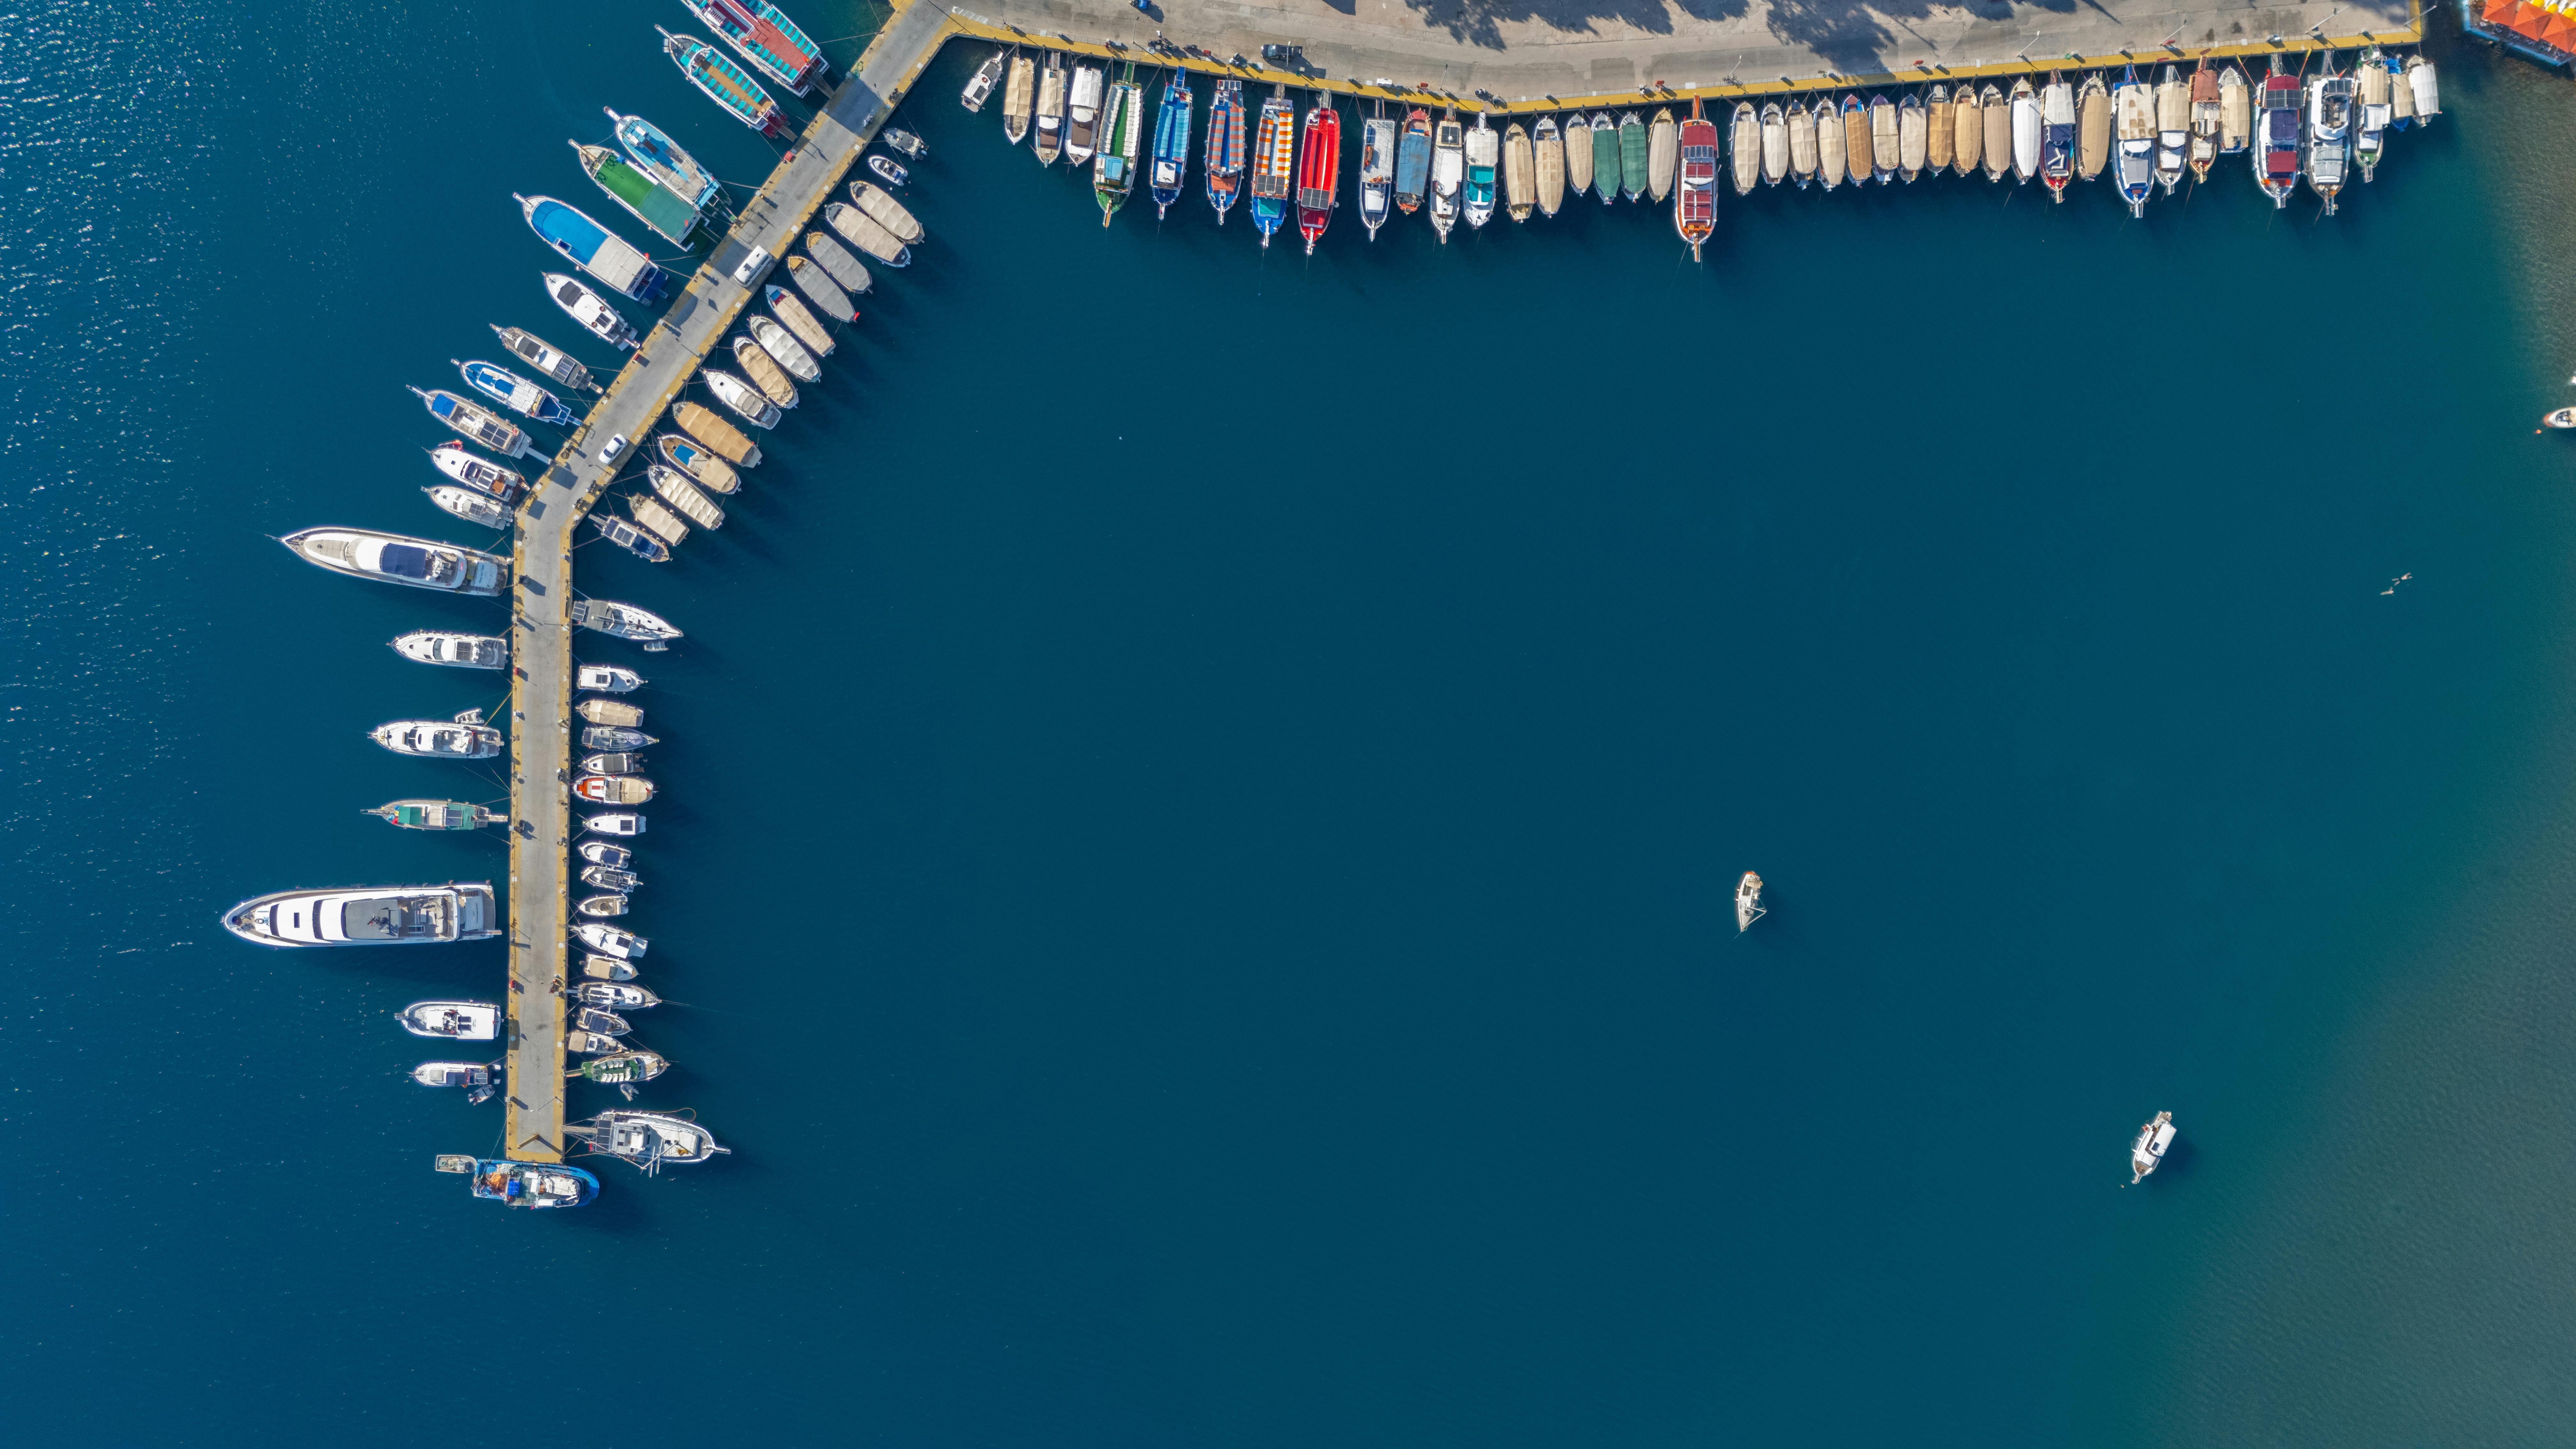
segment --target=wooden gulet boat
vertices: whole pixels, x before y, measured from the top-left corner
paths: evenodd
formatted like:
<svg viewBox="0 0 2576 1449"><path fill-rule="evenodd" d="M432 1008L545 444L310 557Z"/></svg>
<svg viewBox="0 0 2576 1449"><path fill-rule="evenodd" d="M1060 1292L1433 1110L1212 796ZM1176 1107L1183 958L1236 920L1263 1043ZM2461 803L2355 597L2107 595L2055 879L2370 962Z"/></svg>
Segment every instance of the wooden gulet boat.
<svg viewBox="0 0 2576 1449"><path fill-rule="evenodd" d="M1372 115L1363 123L1362 146L1358 181L1360 217L1371 241L1391 214L1395 157L1398 134L1397 122L1386 116L1383 100L1374 101Z"/></svg>
<svg viewBox="0 0 2576 1449"><path fill-rule="evenodd" d="M1265 250L1274 232L1286 221L1293 184L1296 143L1294 108L1281 83L1263 103L1254 136L1250 186L1252 217Z"/></svg>
<svg viewBox="0 0 2576 1449"><path fill-rule="evenodd" d="M1095 155L1093 187L1095 199L1102 212L1102 226L1107 227L1132 191L1143 129L1143 89L1134 80L1134 62L1126 62L1121 79L1108 85L1098 150Z"/></svg>
<svg viewBox="0 0 2576 1449"><path fill-rule="evenodd" d="M1229 77L1216 81L1203 160L1205 192L1221 226L1240 189L1248 161L1247 124L1239 80Z"/></svg>
<svg viewBox="0 0 2576 1449"><path fill-rule="evenodd" d="M1328 95L1305 116L1296 195L1299 227L1306 255L1310 256L1328 226L1337 202L1340 133L1338 112Z"/></svg>
<svg viewBox="0 0 2576 1449"><path fill-rule="evenodd" d="M1718 138L1715 125L1704 118L1700 101L1694 97L1688 118L1679 126L1677 134L1677 189L1675 197L1675 224L1680 235L1690 248L1694 262L1701 260L1703 246L1713 233L1717 202Z"/></svg>

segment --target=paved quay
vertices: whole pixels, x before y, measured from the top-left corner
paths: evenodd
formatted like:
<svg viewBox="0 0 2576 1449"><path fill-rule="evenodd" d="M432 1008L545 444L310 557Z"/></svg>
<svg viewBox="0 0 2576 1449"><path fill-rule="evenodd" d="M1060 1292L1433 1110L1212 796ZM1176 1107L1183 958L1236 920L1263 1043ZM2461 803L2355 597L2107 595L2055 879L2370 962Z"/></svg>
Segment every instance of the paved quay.
<svg viewBox="0 0 2576 1449"><path fill-rule="evenodd" d="M656 324L545 473L519 515L514 555L511 838L509 900L510 973L505 1152L520 1160L559 1161L563 1156L567 1019L570 850L576 807L569 792L575 732L571 682L577 651L569 616L577 525L612 482L642 466L652 430L755 295L731 275L755 247L781 259L850 169L893 107L955 28L944 10L914 3L886 26ZM600 637L598 654L612 658L630 647ZM628 439L614 461L598 456L610 439Z"/></svg>

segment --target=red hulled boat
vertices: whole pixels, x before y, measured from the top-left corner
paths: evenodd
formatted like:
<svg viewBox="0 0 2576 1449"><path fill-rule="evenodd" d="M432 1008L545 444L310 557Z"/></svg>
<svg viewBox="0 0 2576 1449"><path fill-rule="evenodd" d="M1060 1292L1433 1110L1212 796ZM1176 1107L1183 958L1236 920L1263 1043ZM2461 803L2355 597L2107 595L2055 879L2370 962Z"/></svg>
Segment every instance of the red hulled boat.
<svg viewBox="0 0 2576 1449"><path fill-rule="evenodd" d="M1715 125L1703 117L1700 101L1694 97L1690 115L1680 126L1678 136L1679 164L1674 216L1679 234L1691 248L1694 261L1700 260L1702 246L1713 233L1718 169L1718 134Z"/></svg>
<svg viewBox="0 0 2576 1449"><path fill-rule="evenodd" d="M1298 221L1308 256L1326 229L1337 200L1340 129L1337 109L1328 102L1309 111L1305 119L1297 188Z"/></svg>

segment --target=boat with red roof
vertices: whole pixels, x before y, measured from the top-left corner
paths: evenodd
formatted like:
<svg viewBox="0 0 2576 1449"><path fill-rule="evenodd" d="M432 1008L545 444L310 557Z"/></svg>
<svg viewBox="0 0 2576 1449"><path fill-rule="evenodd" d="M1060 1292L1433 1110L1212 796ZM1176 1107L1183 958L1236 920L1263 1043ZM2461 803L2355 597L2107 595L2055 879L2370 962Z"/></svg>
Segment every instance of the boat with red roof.
<svg viewBox="0 0 2576 1449"><path fill-rule="evenodd" d="M804 95L829 72L818 46L767 0L681 0L684 6L755 68L799 96Z"/></svg>
<svg viewBox="0 0 2576 1449"><path fill-rule="evenodd" d="M1310 110L1305 118L1296 196L1299 224L1307 255L1311 256L1317 242L1326 230L1337 202L1339 130L1338 112L1327 95L1325 103Z"/></svg>
<svg viewBox="0 0 2576 1449"><path fill-rule="evenodd" d="M1703 245L1713 233L1717 201L1718 131L1703 115L1700 101L1694 97L1689 117L1680 125L1678 136L1679 160L1675 218L1680 237L1691 247L1694 261L1700 260Z"/></svg>

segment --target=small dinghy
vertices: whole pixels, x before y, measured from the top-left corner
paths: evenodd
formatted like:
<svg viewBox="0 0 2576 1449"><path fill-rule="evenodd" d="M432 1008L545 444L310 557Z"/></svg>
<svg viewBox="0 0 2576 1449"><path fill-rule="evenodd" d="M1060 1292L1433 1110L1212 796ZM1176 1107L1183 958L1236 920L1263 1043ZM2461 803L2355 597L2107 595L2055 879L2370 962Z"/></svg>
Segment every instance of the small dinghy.
<svg viewBox="0 0 2576 1449"><path fill-rule="evenodd" d="M871 171L890 186L900 187L908 183L908 170L890 158L880 155L871 155L868 159L868 166Z"/></svg>
<svg viewBox="0 0 2576 1449"><path fill-rule="evenodd" d="M596 1177L583 1169L557 1164L519 1162L508 1160L476 1160L470 1165L471 1193L474 1198L501 1201L506 1208L557 1209L581 1206L596 1196L599 1186Z"/></svg>
<svg viewBox="0 0 2576 1449"><path fill-rule="evenodd" d="M741 335L732 340L731 351L739 368L771 403L783 410L795 408L799 400L797 390L783 368L750 335Z"/></svg>
<svg viewBox="0 0 2576 1449"><path fill-rule="evenodd" d="M587 841L577 847L578 854L587 862L615 869L626 869L633 863L633 853L631 849L601 841Z"/></svg>
<svg viewBox="0 0 2576 1449"><path fill-rule="evenodd" d="M665 434L657 439L656 448L664 459L703 487L718 493L730 495L740 488L740 476L731 465L702 446L680 436Z"/></svg>
<svg viewBox="0 0 2576 1449"><path fill-rule="evenodd" d="M588 775L576 778L572 787L576 798L595 804L636 805L649 802L655 796L656 788L651 781L639 776Z"/></svg>
<svg viewBox="0 0 2576 1449"><path fill-rule="evenodd" d="M589 896L576 903L575 910L582 916L594 918L611 918L623 916L629 909L628 897L622 894Z"/></svg>
<svg viewBox="0 0 2576 1449"><path fill-rule="evenodd" d="M506 668L509 660L509 640L505 637L424 630L404 634L390 641L391 647L406 659L425 664L495 670Z"/></svg>
<svg viewBox="0 0 2576 1449"><path fill-rule="evenodd" d="M835 202L824 207L825 222L836 232L867 255L888 266L898 268L907 267L910 259L908 249L901 240L885 227L856 208Z"/></svg>
<svg viewBox="0 0 2576 1449"><path fill-rule="evenodd" d="M638 348L640 339L629 324L602 298L584 283L563 274L542 274L548 297L582 327L611 346L629 350Z"/></svg>
<svg viewBox="0 0 2576 1449"><path fill-rule="evenodd" d="M774 428L781 416L780 409L741 378L720 369L702 368L701 376L717 399L746 422L764 430Z"/></svg>
<svg viewBox="0 0 2576 1449"><path fill-rule="evenodd" d="M803 256L791 256L787 263L788 274L795 286L813 306L833 321L848 324L857 321L858 312L846 293L814 262Z"/></svg>
<svg viewBox="0 0 2576 1449"><path fill-rule="evenodd" d="M725 520L723 512L687 478L675 470L656 464L648 466L648 477L653 489L680 514L700 526L712 530L721 528Z"/></svg>
<svg viewBox="0 0 2576 1449"><path fill-rule="evenodd" d="M631 964L614 958L593 954L584 954L583 976L594 979L617 981L627 981L635 979L637 972Z"/></svg>
<svg viewBox="0 0 2576 1449"><path fill-rule="evenodd" d="M614 751L594 754L584 757L580 767L584 773L611 775L638 774L644 758L640 753L631 751Z"/></svg>
<svg viewBox="0 0 2576 1449"><path fill-rule="evenodd" d="M503 1064L499 1062L488 1063L434 1062L421 1063L411 1070L412 1079L422 1086L434 1088L461 1088L466 1090L468 1103L479 1104L498 1092Z"/></svg>
<svg viewBox="0 0 2576 1449"><path fill-rule="evenodd" d="M622 838L638 836L646 832L646 819L641 814L626 812L605 812L584 817L580 823L586 832Z"/></svg>
<svg viewBox="0 0 2576 1449"><path fill-rule="evenodd" d="M451 485L441 484L422 490L437 507L454 516L472 523L498 530L510 528L513 515L495 501L480 493Z"/></svg>
<svg viewBox="0 0 2576 1449"><path fill-rule="evenodd" d="M672 556L668 545L660 538L627 519L601 511L592 511L587 520L603 538L645 560L658 563L669 561Z"/></svg>
<svg viewBox="0 0 2576 1449"><path fill-rule="evenodd" d="M504 504L515 505L527 488L522 474L487 462L472 454L463 442L450 441L429 449L429 456L437 469L455 482L491 497Z"/></svg>
<svg viewBox="0 0 2576 1449"><path fill-rule="evenodd" d="M465 802L429 799L403 799L361 812L376 816L400 828L435 831L470 830L493 824L508 824L507 815L487 807Z"/></svg>
<svg viewBox="0 0 2576 1449"><path fill-rule="evenodd" d="M462 759L489 759L501 753L504 743L500 730L480 722L480 710L468 710L450 721L408 720L388 722L370 731L370 738L390 752L418 757Z"/></svg>
<svg viewBox="0 0 2576 1449"><path fill-rule="evenodd" d="M1735 894L1735 910L1740 934L1767 913L1759 900L1764 883L1756 872L1746 871L1739 879Z"/></svg>
<svg viewBox="0 0 2576 1449"><path fill-rule="evenodd" d="M804 240L808 255L839 285L854 296L867 294L872 289L872 278L863 264L846 248L830 236L820 231L807 233Z"/></svg>
<svg viewBox="0 0 2576 1449"><path fill-rule="evenodd" d="M653 992L635 985L598 981L584 981L572 987L569 994L574 1001L583 1005L616 1011L647 1009L658 1006L662 1002Z"/></svg>
<svg viewBox="0 0 2576 1449"><path fill-rule="evenodd" d="M820 380L819 364L814 356L781 325L769 317L753 314L746 325L753 338L776 364L797 380L810 384Z"/></svg>
<svg viewBox="0 0 2576 1449"><path fill-rule="evenodd" d="M630 1163L651 1176L665 1164L702 1162L730 1150L719 1145L709 1131L680 1115L638 1112L608 1112L584 1124L566 1124L566 1135L585 1141L593 1154L610 1156Z"/></svg>
<svg viewBox="0 0 2576 1449"><path fill-rule="evenodd" d="M412 1003L397 1013L398 1023L408 1032L416 1036L458 1040L482 1041L498 1039L503 1016L503 1009L495 1004L470 1001L431 1000Z"/></svg>
<svg viewBox="0 0 2576 1449"><path fill-rule="evenodd" d="M764 297L776 319L802 344L819 358L830 356L836 345L830 334L797 297L774 285L764 288Z"/></svg>
<svg viewBox="0 0 2576 1449"><path fill-rule="evenodd" d="M598 865L585 865L579 873L579 880L600 890L628 895L641 886L640 877L627 870Z"/></svg>
<svg viewBox="0 0 2576 1449"><path fill-rule="evenodd" d="M624 960L638 960L648 953L649 940L619 928L583 922L574 929L574 936L595 952Z"/></svg>
<svg viewBox="0 0 2576 1449"><path fill-rule="evenodd" d="M634 671L617 666L583 665L577 668L576 688L587 690L599 690L617 693L626 693L638 688L645 682L642 676Z"/></svg>
<svg viewBox="0 0 2576 1449"><path fill-rule="evenodd" d="M2551 429L2565 429L2576 428L2576 407L2564 407L2545 414L2542 420L2543 427Z"/></svg>
<svg viewBox="0 0 2576 1449"><path fill-rule="evenodd" d="M916 135L900 128L888 127L882 134L881 138L886 145L916 162L927 154L926 144Z"/></svg>
<svg viewBox="0 0 2576 1449"><path fill-rule="evenodd" d="M587 726L582 732L581 739L584 747L596 750L621 751L637 750L659 742L657 738L635 728L616 726ZM615 850L615 847L601 846L602 850ZM613 861L609 864L623 864Z"/></svg>

